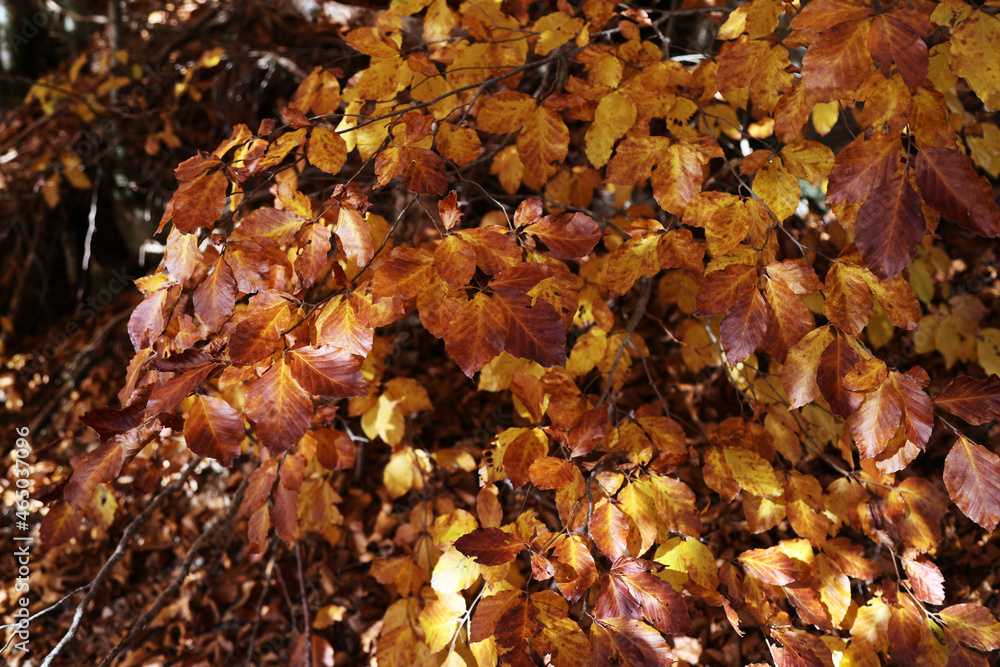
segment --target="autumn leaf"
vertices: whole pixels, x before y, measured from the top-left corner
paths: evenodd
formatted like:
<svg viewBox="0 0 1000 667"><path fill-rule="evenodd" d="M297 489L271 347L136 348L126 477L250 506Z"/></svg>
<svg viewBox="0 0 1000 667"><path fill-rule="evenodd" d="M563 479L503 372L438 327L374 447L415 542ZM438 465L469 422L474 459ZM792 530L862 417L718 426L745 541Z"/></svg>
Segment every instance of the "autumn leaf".
<svg viewBox="0 0 1000 667"><path fill-rule="evenodd" d="M240 454L241 444L245 437L245 429L238 412L222 399L211 396L195 396L184 426L184 438L187 445L196 454L217 459L225 466L231 465L233 459Z"/></svg>
<svg viewBox="0 0 1000 667"><path fill-rule="evenodd" d="M973 425L980 425L991 421L1000 418L1000 377L992 375L986 380L977 380L968 376L959 376L953 379L934 400L935 403L949 412L958 416Z"/></svg>
<svg viewBox="0 0 1000 667"><path fill-rule="evenodd" d="M773 547L766 549L755 549L744 552L736 558L747 572L761 581L772 585L783 586L791 583L797 580L799 576L792 560L789 556Z"/></svg>
<svg viewBox="0 0 1000 667"><path fill-rule="evenodd" d="M455 543L455 548L465 555L473 558L482 565L491 566L502 565L514 559L526 546L518 537L497 528L486 528L477 530L460 537Z"/></svg>
<svg viewBox="0 0 1000 667"><path fill-rule="evenodd" d="M948 493L964 514L990 532L1000 521L1000 456L960 435L945 460L943 477Z"/></svg>

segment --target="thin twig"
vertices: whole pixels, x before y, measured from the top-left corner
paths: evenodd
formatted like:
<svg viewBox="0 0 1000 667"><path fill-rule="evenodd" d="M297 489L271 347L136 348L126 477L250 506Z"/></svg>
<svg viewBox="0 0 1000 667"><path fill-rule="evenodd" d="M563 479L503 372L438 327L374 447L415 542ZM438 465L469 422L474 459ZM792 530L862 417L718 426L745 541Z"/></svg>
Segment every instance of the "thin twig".
<svg viewBox="0 0 1000 667"><path fill-rule="evenodd" d="M176 480L158 494L146 509L135 518L126 528L114 552L98 573L92 582L88 586L89 590L83 600L78 604L70 627L55 647L44 658L41 667L49 667L62 650L66 647L76 634L86 608L95 597L100 586L110 573L114 565L121 559L125 552L125 547L131 538L145 522L149 520L154 512L167 498L182 488L203 458L195 457Z"/></svg>
<svg viewBox="0 0 1000 667"><path fill-rule="evenodd" d="M650 278L643 278L640 292L639 301L631 316L630 320L627 326L626 334L618 350L613 363L609 371L607 380L603 391L595 407L599 408L609 396L612 389L614 375L624 353L625 348L629 344L631 337L645 313L650 299L652 282Z"/></svg>
<svg viewBox="0 0 1000 667"><path fill-rule="evenodd" d="M264 585L256 609L254 623L250 634L247 655L247 667L251 667L254 653L255 643L261 620L262 609L270 589L272 581L272 573L276 560L278 551L277 546L277 541L273 540L270 548L271 554L264 571Z"/></svg>
<svg viewBox="0 0 1000 667"><path fill-rule="evenodd" d="M191 547L172 582L156 599L132 626L127 634L100 664L100 667L108 667L125 650L130 646L137 636L160 611L168 599L172 597L184 583L198 553L213 539L223 531L229 529L240 508L249 480L249 475L243 480L232 499L230 506L225 513L218 515Z"/></svg>
<svg viewBox="0 0 1000 667"><path fill-rule="evenodd" d="M301 554L301 546L297 542L294 549L296 559L301 601L304 617L303 622L304 628L305 650L305 663L306 667L312 667L312 651L310 621L310 615L305 584L305 579Z"/></svg>

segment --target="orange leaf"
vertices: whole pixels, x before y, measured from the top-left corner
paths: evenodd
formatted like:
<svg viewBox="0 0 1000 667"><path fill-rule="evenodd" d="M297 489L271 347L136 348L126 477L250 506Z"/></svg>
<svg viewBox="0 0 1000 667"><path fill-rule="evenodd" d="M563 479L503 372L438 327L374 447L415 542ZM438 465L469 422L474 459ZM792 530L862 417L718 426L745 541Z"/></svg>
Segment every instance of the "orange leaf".
<svg viewBox="0 0 1000 667"><path fill-rule="evenodd" d="M282 453L297 443L308 427L313 407L309 394L301 388L284 359L278 359L263 376L252 381L246 394L245 411L261 444L276 454ZM303 350L293 351L293 364L298 363L298 355Z"/></svg>
<svg viewBox="0 0 1000 667"><path fill-rule="evenodd" d="M755 549L743 552L737 559L748 573L763 582L778 586L784 586L797 580L799 576L792 559L787 555L776 548L772 547L767 549Z"/></svg>
<svg viewBox="0 0 1000 667"><path fill-rule="evenodd" d="M626 554L629 529L628 521L624 513L614 504L606 498L602 498L595 504L589 525L589 532L597 547L609 558L613 559Z"/></svg>
<svg viewBox="0 0 1000 667"><path fill-rule="evenodd" d="M240 455L242 442L245 437L245 428L238 412L223 399L213 396L196 395L184 425L184 439L189 449L200 456L214 458L226 466L231 465L233 459Z"/></svg>
<svg viewBox="0 0 1000 667"><path fill-rule="evenodd" d="M330 174L337 174L344 165L348 151L346 144L341 136L331 130L320 127L314 127L310 135L306 149L307 158L311 164Z"/></svg>
<svg viewBox="0 0 1000 667"><path fill-rule="evenodd" d="M570 137L568 129L560 114L546 107L538 107L528 119L517 140L517 150L526 172L543 183L558 169L554 163L561 163L567 155Z"/></svg>
<svg viewBox="0 0 1000 667"><path fill-rule="evenodd" d="M495 133L507 133L517 131L536 109L538 103L529 95L513 91L499 93L489 98L478 109L476 126L480 131Z"/></svg>
<svg viewBox="0 0 1000 667"><path fill-rule="evenodd" d="M515 487L522 486L530 481L530 468L533 463L548 453L548 439L540 429L531 429L523 433L516 438L507 446L503 456L503 466L508 478Z"/></svg>

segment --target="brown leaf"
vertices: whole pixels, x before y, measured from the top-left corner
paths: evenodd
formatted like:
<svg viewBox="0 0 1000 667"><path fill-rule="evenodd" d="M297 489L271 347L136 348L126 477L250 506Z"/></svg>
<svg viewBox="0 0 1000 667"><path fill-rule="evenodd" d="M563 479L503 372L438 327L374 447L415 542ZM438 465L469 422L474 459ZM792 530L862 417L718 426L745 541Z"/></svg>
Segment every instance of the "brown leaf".
<svg viewBox="0 0 1000 667"><path fill-rule="evenodd" d="M638 620L626 618L610 618L596 621L595 627L602 628L608 633L610 640L619 656L622 664L639 667L657 667L674 663L674 657L663 638L656 629Z"/></svg>
<svg viewBox="0 0 1000 667"><path fill-rule="evenodd" d="M845 386L844 379L853 370L861 358L843 335L838 335L823 352L819 359L816 381L821 393L828 402L832 411L845 420L855 411L862 401L862 397L859 393L850 390Z"/></svg>
<svg viewBox="0 0 1000 667"><path fill-rule="evenodd" d="M836 336L828 326L810 331L790 350L782 370L782 381L785 392L790 400L790 408L798 408L810 403L822 393L817 382L822 355Z"/></svg>
<svg viewBox="0 0 1000 667"><path fill-rule="evenodd" d="M513 356L533 360L545 367L562 366L566 363L566 326L552 305L539 298L533 306L529 306L530 300L528 296L509 293L499 293L494 299L495 307L501 308L506 321L506 333L503 349Z"/></svg>
<svg viewBox="0 0 1000 667"><path fill-rule="evenodd" d="M830 321L843 331L855 336L859 335L867 323L875 304L865 277L866 268L837 261L828 271L825 282L826 298L824 305L824 313Z"/></svg>
<svg viewBox="0 0 1000 667"><path fill-rule="evenodd" d="M926 603L940 605L944 603L944 578L938 567L924 555L912 558L905 555L900 558L916 597Z"/></svg>
<svg viewBox="0 0 1000 667"><path fill-rule="evenodd" d="M720 337L730 365L735 365L743 361L757 349L764 337L767 325L768 312L766 303L759 290L753 289L739 298L728 312L720 327Z"/></svg>
<svg viewBox="0 0 1000 667"><path fill-rule="evenodd" d="M862 205L855 222L855 237L858 248L866 264L878 278L885 279L894 276L907 266L915 256L926 230L926 222L922 211L920 198L907 180L902 176L874 190Z"/></svg>
<svg viewBox="0 0 1000 667"><path fill-rule="evenodd" d="M487 566L498 566L512 561L527 545L517 536L497 528L484 528L475 530L457 539L455 543L455 548L465 555L475 559L479 564Z"/></svg>
<svg viewBox="0 0 1000 667"><path fill-rule="evenodd" d="M954 378L934 400L937 405L973 425L980 425L1000 418L1000 377L994 374L986 380L978 380L965 375Z"/></svg>
<svg viewBox="0 0 1000 667"><path fill-rule="evenodd" d="M535 223L528 226L525 231L538 237L549 250L550 256L561 260L576 259L589 254L603 235L601 229L593 219L579 212L554 216L547 216Z"/></svg>
<svg viewBox="0 0 1000 667"><path fill-rule="evenodd" d="M455 317L445 331L444 336L447 352L470 378L503 350L506 325L503 314L492 302L491 298L480 292L470 301L459 307Z"/></svg>
<svg viewBox="0 0 1000 667"><path fill-rule="evenodd" d="M970 158L953 149L931 146L922 147L915 158L916 181L925 202L964 228L986 237L1000 237L1000 211L992 193L992 188L987 180L975 172Z"/></svg>
<svg viewBox="0 0 1000 667"><path fill-rule="evenodd" d="M196 395L184 425L184 439L189 449L200 456L217 459L225 466L230 466L234 458L240 455L242 442L245 437L245 428L238 412L223 399L213 396Z"/></svg>
<svg viewBox="0 0 1000 667"><path fill-rule="evenodd" d="M292 375L299 385L310 393L327 398L348 398L364 395L366 391L365 382L360 370L362 359L341 348L328 345L317 347L302 347L290 352L289 367Z"/></svg>
<svg viewBox="0 0 1000 667"><path fill-rule="evenodd" d="M988 531L992 531L1000 521L1000 457L984 447L959 436L958 440L952 448L945 461L943 475L945 485L951 498L964 514Z"/></svg>
<svg viewBox="0 0 1000 667"><path fill-rule="evenodd" d="M844 148L837 156L830 174L826 203L833 204L862 203L870 193L880 188L891 180L897 168L902 152L902 145L899 137L884 137L877 135L869 140L860 136Z"/></svg>
<svg viewBox="0 0 1000 667"><path fill-rule="evenodd" d="M265 374L251 382L245 398L245 412L262 444L275 454L283 453L298 442L308 427L313 407L309 394L301 388L284 359L278 359ZM295 356L292 363L310 367L306 360L298 361ZM300 368L299 376L306 372Z"/></svg>

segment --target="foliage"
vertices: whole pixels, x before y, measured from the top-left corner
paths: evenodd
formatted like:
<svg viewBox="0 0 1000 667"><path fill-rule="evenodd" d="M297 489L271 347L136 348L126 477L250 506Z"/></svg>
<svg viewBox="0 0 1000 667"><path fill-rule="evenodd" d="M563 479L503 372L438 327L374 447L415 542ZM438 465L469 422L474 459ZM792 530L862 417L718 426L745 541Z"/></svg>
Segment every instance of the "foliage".
<svg viewBox="0 0 1000 667"><path fill-rule="evenodd" d="M993 262L1000 221L993 185L1000 171L1000 63L996 3L821 1L648 9L602 0L552 3L396 0L372 22L342 31L345 43L364 56L351 72L318 66L304 77L276 118L233 127L230 137L181 163L161 223L167 254L156 272L135 282L145 296L127 323L133 350L115 408L92 409L83 419L102 440L79 461L41 529L50 548L71 539L80 512L99 522L102 498L128 489L122 476L167 461L172 470L205 456L227 467L254 462L238 503L248 554L259 559L277 539L294 554L339 552L386 590L377 613L323 636L330 600L309 621L312 664L334 660L330 644L373 654L379 665L648 665L772 660L775 665L987 664L986 653L1000 649L1000 626L954 558L939 558L957 539L979 544L1000 522L1000 457L986 446L1000 408L996 290L961 288L962 270ZM703 53L682 54L677 25L714 32ZM714 648L754 637L766 642L733 658ZM477 435L490 408L503 416Z"/></svg>

